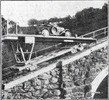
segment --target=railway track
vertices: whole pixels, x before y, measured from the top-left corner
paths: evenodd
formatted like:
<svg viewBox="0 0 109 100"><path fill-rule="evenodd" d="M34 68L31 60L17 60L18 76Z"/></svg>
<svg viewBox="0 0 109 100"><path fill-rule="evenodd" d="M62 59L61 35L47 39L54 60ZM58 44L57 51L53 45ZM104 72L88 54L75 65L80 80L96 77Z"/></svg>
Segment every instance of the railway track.
<svg viewBox="0 0 109 100"><path fill-rule="evenodd" d="M64 58L52 60L51 59L51 63L49 65L48 62L50 62L50 61L46 62L45 61L45 66L43 63L39 64L39 69L37 68L36 70L29 72L26 74L25 75L21 74L21 76L14 78L13 81L11 81L8 83L3 84L5 85L5 88L6 90L15 86L18 84L23 83L25 81L27 81L45 72L47 72L55 68L57 63L57 61L61 60L63 62L63 66L65 66L65 65L70 63L85 56L89 55L91 53L91 49L93 51L99 50L98 49L102 48L106 45L107 45L108 42L104 42L104 43L97 45L90 49L84 51L78 54L78 53L73 56L70 58L67 57L67 55L65 60Z"/></svg>
<svg viewBox="0 0 109 100"><path fill-rule="evenodd" d="M31 64L34 63L38 65L37 70L38 70L52 63L58 61L56 60L60 58L58 57L62 57L63 54L66 54L70 52L73 45L70 44L68 45L68 44L61 47L56 50L55 50L50 53L46 53L46 54L42 56L42 55L31 60ZM24 75L30 73L28 72L32 72L28 69L25 69L28 67L26 66L19 67L15 65L12 66L7 68L3 68L2 72L3 76L2 78L3 82L4 83L8 83L11 79L11 81L15 79L13 78L16 78ZM28 65L29 67L32 65ZM61 55L60 53L61 50ZM37 60L37 64L36 62ZM56 55L57 54L59 55Z"/></svg>
<svg viewBox="0 0 109 100"><path fill-rule="evenodd" d="M25 66L19 67L19 68L15 65L8 68L4 68L2 71L3 75L2 80L3 78L3 84L5 84L6 82L6 84L21 77L25 76L35 71L37 71L45 67L46 69L46 67L55 63L60 60L70 59L72 56L79 55L79 53L80 53L86 50L91 48L92 47L96 45L97 44L92 44L91 42L90 46L87 47L89 48L85 48L82 50L76 50L76 51L72 53L72 48L76 45L69 43L67 43L67 44L49 53L46 53L46 54L42 56L42 55L31 60L29 64ZM34 67L32 70L30 69L33 65ZM97 38L98 40L100 39L98 38ZM64 64L66 63L65 61Z"/></svg>
<svg viewBox="0 0 109 100"><path fill-rule="evenodd" d="M9 74L7 73L3 70L5 72L3 76L4 77L3 81L4 85L6 83L12 82L10 81L15 80L19 78L29 74L35 71L37 71L43 68L46 68L48 66L58 62L60 60L66 60L72 58L72 56L74 56L78 55L82 52L88 49L84 49L83 51L79 51L75 53L72 53L71 50L65 54L63 54L59 56L49 60L39 63L37 63L37 68L35 68L35 69L31 71L28 69L29 70L25 69L27 70L17 71L19 70L15 68L15 65L14 68L8 68L10 69L6 71L12 70L9 72ZM58 51L59 53L59 50L54 51L52 52L57 52ZM70 61L71 60L64 62L65 63ZM92 44L90 48L93 47ZM32 66L31 64L30 67ZM95 45L94 43L93 45ZM61 52L61 49L60 50Z"/></svg>

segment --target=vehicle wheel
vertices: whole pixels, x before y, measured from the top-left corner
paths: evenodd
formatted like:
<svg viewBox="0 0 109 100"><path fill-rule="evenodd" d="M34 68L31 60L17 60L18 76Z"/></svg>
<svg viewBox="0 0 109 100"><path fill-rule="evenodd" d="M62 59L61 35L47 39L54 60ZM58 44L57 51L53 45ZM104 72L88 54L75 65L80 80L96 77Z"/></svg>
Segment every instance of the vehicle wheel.
<svg viewBox="0 0 109 100"><path fill-rule="evenodd" d="M70 31L66 31L65 33L65 37L71 37L71 32Z"/></svg>
<svg viewBox="0 0 109 100"><path fill-rule="evenodd" d="M51 32L53 35L57 35L57 28L55 27L51 27Z"/></svg>
<svg viewBox="0 0 109 100"><path fill-rule="evenodd" d="M49 36L49 32L48 29L43 29L42 31L42 35L45 36Z"/></svg>

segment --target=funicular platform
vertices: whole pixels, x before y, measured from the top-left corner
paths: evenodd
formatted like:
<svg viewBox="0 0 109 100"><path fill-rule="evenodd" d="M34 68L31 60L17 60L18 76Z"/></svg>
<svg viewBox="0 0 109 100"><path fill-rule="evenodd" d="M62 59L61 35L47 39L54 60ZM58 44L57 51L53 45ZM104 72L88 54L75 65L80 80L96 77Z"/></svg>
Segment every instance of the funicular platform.
<svg viewBox="0 0 109 100"><path fill-rule="evenodd" d="M96 38L92 37L91 38L86 36L78 37L71 37L55 36L51 36L45 37L41 35L31 35L15 34L7 34L9 35L4 35L2 38L2 42L10 42L12 47L15 58L18 65L16 65L18 66L16 67L21 66L20 70L22 70L26 68L30 68L35 67L37 68L37 65L41 63L45 62L49 60L57 57L69 52L71 52L72 49L71 48L64 51L61 51L54 56L54 55L44 58L40 59L38 62L36 61L37 57L38 56L34 57L34 60L31 58L34 50L35 43L38 42L49 42L66 43L75 43L73 42L78 43L96 43ZM28 80L40 74L45 72L46 71L52 70L52 69L56 67L56 63L52 63L54 64L49 65L46 67L42 69L37 71L38 70L33 68L31 72L25 76L23 76L19 78L14 79L8 83L5 84L5 89L7 89L11 88L16 85ZM64 61L63 60L64 64L66 64L73 60L71 59L75 60L80 58L80 53L79 55L67 60ZM88 50L83 53L81 53L81 57L82 57L91 53L90 49ZM28 45L31 47L28 49L26 49L24 45ZM100 49L104 44L107 45L107 42L104 42L101 47L101 43L100 45ZM94 48L94 50L99 49L94 46L93 50ZM16 66L11 66L14 68L17 66L15 65ZM26 56L26 55L28 55L28 60ZM93 35L93 33L90 34Z"/></svg>

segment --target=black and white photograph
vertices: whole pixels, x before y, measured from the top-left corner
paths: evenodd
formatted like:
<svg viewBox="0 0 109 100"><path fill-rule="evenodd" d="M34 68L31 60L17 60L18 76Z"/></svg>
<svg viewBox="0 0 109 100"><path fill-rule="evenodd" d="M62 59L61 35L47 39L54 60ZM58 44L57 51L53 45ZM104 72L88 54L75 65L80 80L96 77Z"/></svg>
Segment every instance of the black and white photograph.
<svg viewBox="0 0 109 100"><path fill-rule="evenodd" d="M108 99L108 46L108 0L63 0L57 1L53 0L43 1L28 0L22 1L1 1L1 36L2 58L1 56L2 64L1 62L2 78L1 84L2 86L2 99L9 100L32 99L36 100L37 99L45 100L50 99L83 99Z"/></svg>

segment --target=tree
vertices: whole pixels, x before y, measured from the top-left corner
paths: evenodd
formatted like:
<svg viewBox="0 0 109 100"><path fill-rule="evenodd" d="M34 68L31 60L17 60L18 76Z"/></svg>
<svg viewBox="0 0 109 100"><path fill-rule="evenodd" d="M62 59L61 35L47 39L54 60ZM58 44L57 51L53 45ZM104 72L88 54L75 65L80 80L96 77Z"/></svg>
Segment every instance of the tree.
<svg viewBox="0 0 109 100"><path fill-rule="evenodd" d="M38 21L35 19L31 19L28 21L28 25L31 27L36 25L37 27Z"/></svg>
<svg viewBox="0 0 109 100"><path fill-rule="evenodd" d="M58 20L58 18L56 17L52 18L51 19L50 17L49 22L57 22Z"/></svg>
<svg viewBox="0 0 109 100"><path fill-rule="evenodd" d="M5 35L7 32L7 22L3 16L2 17L2 35Z"/></svg>
<svg viewBox="0 0 109 100"><path fill-rule="evenodd" d="M105 3L102 8L102 19L106 19L107 21L108 17L108 4Z"/></svg>
<svg viewBox="0 0 109 100"><path fill-rule="evenodd" d="M11 20L11 21L8 22L8 32L11 33L16 33L16 23L15 22Z"/></svg>
<svg viewBox="0 0 109 100"><path fill-rule="evenodd" d="M15 35L17 30L17 34L18 32L19 34L21 30L19 25L17 25L17 23L12 20L11 19L8 23L8 32L10 33L14 33ZM17 26L17 29L16 28Z"/></svg>

